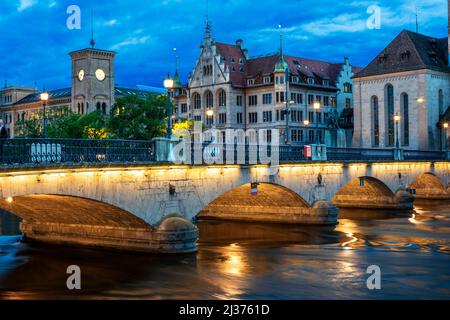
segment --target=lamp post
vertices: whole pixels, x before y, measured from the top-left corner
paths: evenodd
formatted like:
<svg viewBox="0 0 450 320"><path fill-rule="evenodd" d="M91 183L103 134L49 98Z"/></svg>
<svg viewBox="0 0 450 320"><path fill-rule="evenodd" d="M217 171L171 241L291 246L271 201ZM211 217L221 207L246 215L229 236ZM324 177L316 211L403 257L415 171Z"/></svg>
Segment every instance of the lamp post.
<svg viewBox="0 0 450 320"><path fill-rule="evenodd" d="M211 127L214 125L214 111L211 109L210 109L206 111L207 121Z"/></svg>
<svg viewBox="0 0 450 320"><path fill-rule="evenodd" d="M315 101L317 102L314 102L313 107L315 111L316 115L316 122L317 144L320 144L321 142L319 138L319 118L318 120L319 111L321 107L321 105L319 101Z"/></svg>
<svg viewBox="0 0 450 320"><path fill-rule="evenodd" d="M45 140L46 136L46 105L49 98L49 95L44 88L42 93L40 95L40 99L43 103L43 127L42 136Z"/></svg>
<svg viewBox="0 0 450 320"><path fill-rule="evenodd" d="M396 149L400 149L399 132L399 123L401 119L400 115L397 112L394 117L395 124L396 130L395 129L396 137Z"/></svg>
<svg viewBox="0 0 450 320"><path fill-rule="evenodd" d="M167 79L164 80L164 86L167 90L167 100L168 102L167 109L168 125L166 137L168 139L172 139L172 107L170 95L171 91L173 88L174 84L174 80L170 78L170 74L169 72Z"/></svg>
<svg viewBox="0 0 450 320"><path fill-rule="evenodd" d="M447 122L443 124L444 132L444 147L446 152L448 152L448 146L447 137L447 133L449 126L449 122L448 124Z"/></svg>

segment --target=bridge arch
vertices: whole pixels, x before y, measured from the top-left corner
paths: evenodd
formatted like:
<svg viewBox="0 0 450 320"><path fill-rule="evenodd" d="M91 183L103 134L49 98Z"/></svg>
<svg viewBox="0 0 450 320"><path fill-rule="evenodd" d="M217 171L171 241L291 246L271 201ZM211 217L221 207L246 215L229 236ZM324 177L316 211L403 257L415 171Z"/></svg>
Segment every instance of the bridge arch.
<svg viewBox="0 0 450 320"><path fill-rule="evenodd" d="M182 252L188 252L195 251L195 243L198 233L197 228L193 225L180 217L172 216L164 218L157 226L153 226L131 213L112 205L99 201L80 197L63 195L32 194L0 199L0 208L22 219L20 228L25 239L56 244L79 245L112 249L123 249L135 251Z"/></svg>
<svg viewBox="0 0 450 320"><path fill-rule="evenodd" d="M257 185L257 192L252 193L252 185L248 183L239 186L222 194L204 207L197 217L199 219L240 220L241 221L286 222L295 222L295 217L302 218L305 224L316 222L321 218L310 213L318 211L328 214L330 209L329 205L325 202L320 201L311 206L306 200L295 192L283 186L272 183L264 182ZM325 218L325 224L330 223L329 219ZM334 218L333 212L330 217Z"/></svg>
<svg viewBox="0 0 450 320"><path fill-rule="evenodd" d="M386 209L412 209L414 198L403 190L399 190L394 193L384 182L376 178L369 176L362 176L357 178L353 179L338 191L332 200L333 204L339 207L378 208L381 206Z"/></svg>
<svg viewBox="0 0 450 320"><path fill-rule="evenodd" d="M448 189L439 177L433 173L427 172L416 177L408 188L415 189L415 197L419 199L440 199L444 200L446 199L450 199L450 193Z"/></svg>

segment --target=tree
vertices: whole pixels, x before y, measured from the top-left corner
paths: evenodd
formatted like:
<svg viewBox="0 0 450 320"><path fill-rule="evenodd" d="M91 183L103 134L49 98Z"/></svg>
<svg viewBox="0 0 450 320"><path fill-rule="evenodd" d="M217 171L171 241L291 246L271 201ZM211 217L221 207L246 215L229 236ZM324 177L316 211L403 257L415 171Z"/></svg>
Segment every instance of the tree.
<svg viewBox="0 0 450 320"><path fill-rule="evenodd" d="M135 95L131 95L117 99L116 103L109 119L108 127L113 138L119 139L142 140L150 140L155 137L163 136L165 128L165 123L167 103L167 97L162 95L158 96L154 95L149 95L146 99L142 99Z"/></svg>
<svg viewBox="0 0 450 320"><path fill-rule="evenodd" d="M185 135L186 131L192 131L194 123L192 121L188 120L184 120L180 122L174 123L173 128L173 136L180 139L184 138L184 133Z"/></svg>
<svg viewBox="0 0 450 320"><path fill-rule="evenodd" d="M38 138L42 137L42 128L41 123L39 120L35 119L31 119L29 120L21 120L16 123L17 127L17 129L16 136L20 138Z"/></svg>
<svg viewBox="0 0 450 320"><path fill-rule="evenodd" d="M76 113L70 112L67 116L54 120L49 123L47 127L47 136L50 138L68 138L79 139L83 137L84 128L81 127L79 122L82 116Z"/></svg>
<svg viewBox="0 0 450 320"><path fill-rule="evenodd" d="M103 115L99 109L95 111L90 113L80 118L78 122L81 128L83 128L82 138L93 139L105 139L109 137L109 132L108 123L109 121L107 116Z"/></svg>

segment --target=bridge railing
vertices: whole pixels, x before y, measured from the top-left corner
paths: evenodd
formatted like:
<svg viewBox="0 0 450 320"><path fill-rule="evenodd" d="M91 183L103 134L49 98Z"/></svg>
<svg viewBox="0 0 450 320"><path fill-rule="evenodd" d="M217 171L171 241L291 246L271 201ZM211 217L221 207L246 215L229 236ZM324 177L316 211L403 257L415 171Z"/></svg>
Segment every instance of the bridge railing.
<svg viewBox="0 0 450 320"><path fill-rule="evenodd" d="M125 162L148 162L153 160L153 153L151 141L111 140L63 139L7 139L0 142L0 162L3 164L35 164L58 163L102 163Z"/></svg>
<svg viewBox="0 0 450 320"><path fill-rule="evenodd" d="M0 141L0 165L30 164L67 163L126 163L155 162L153 142L149 141L117 140L58 139L7 139ZM222 144L220 148L215 144L206 143L200 144L191 143L191 164L220 163L215 160L219 159L223 163L244 164L257 164L270 162L273 158L274 152L278 154L278 162L297 162L310 160L304 155L304 145L290 145L268 146L262 149L257 145ZM391 149L334 148L330 146L327 150L327 160L332 161L394 161L395 151ZM446 160L447 152L435 151L426 151L404 150L404 160L419 161Z"/></svg>
<svg viewBox="0 0 450 320"><path fill-rule="evenodd" d="M405 150L404 152L404 156L405 160L446 160L447 156L445 151L427 151L409 150Z"/></svg>
<svg viewBox="0 0 450 320"><path fill-rule="evenodd" d="M197 143L191 143L191 147L190 154L191 160L190 164L210 163L217 162L215 163L252 164L256 164L267 163L276 152L278 156L278 161L283 162L291 162L307 160L304 155L304 150L303 146L283 145L276 146L269 145L263 148L261 146L250 144L242 145L244 144L213 144L205 143L201 144Z"/></svg>
<svg viewBox="0 0 450 320"><path fill-rule="evenodd" d="M362 161L377 161L394 160L394 151L391 149L375 149L353 148L338 148L329 147L327 150L327 160L339 160Z"/></svg>

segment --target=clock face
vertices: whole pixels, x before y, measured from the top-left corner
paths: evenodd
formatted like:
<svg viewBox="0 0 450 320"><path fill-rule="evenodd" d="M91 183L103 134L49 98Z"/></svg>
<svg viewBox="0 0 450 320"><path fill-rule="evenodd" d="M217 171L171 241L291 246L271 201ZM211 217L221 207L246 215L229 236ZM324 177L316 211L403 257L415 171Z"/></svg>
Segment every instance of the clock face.
<svg viewBox="0 0 450 320"><path fill-rule="evenodd" d="M95 73L96 77L99 81L103 81L106 77L105 72L101 69L97 69Z"/></svg>
<svg viewBox="0 0 450 320"><path fill-rule="evenodd" d="M79 81L83 81L85 74L84 70L82 68L78 73L78 77Z"/></svg>

